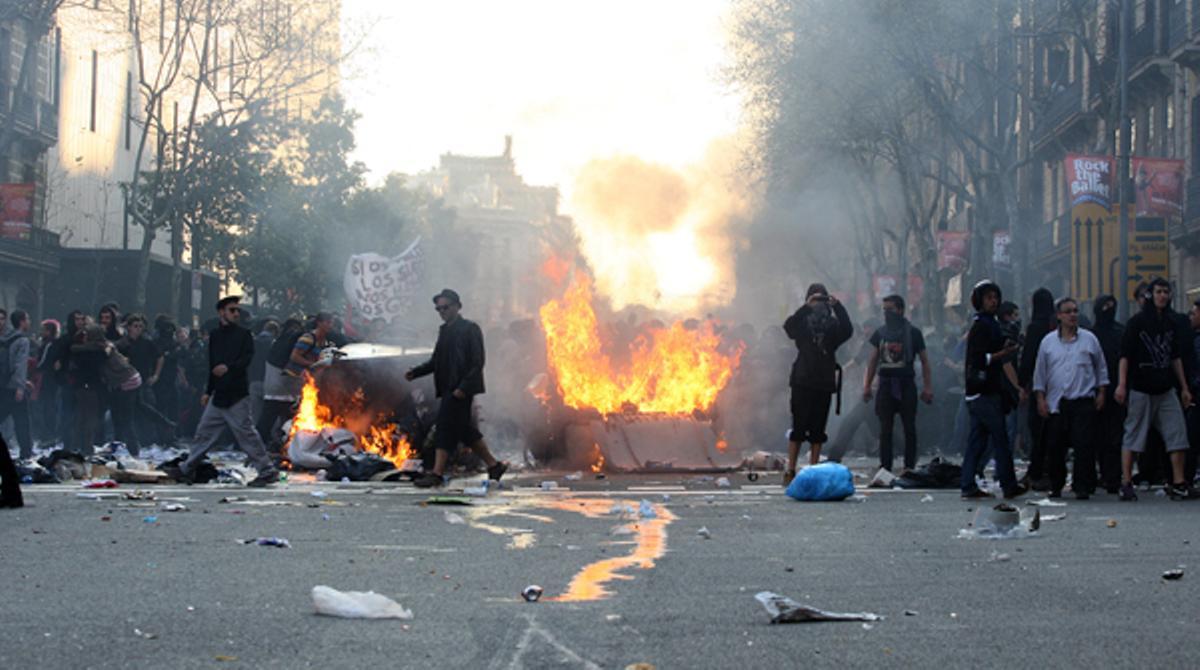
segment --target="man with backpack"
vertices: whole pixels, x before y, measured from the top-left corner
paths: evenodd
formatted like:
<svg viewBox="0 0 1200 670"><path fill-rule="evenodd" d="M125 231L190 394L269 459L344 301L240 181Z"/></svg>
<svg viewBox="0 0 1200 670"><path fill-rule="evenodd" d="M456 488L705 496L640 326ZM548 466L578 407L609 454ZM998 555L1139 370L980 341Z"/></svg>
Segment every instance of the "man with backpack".
<svg viewBox="0 0 1200 670"><path fill-rule="evenodd" d="M7 417L12 416L21 457L26 458L31 457L33 445L29 411L29 395L32 388L28 378L31 342L29 337L30 321L28 313L22 310L14 310L9 319L12 328L0 339L0 380L4 380L0 398L0 424Z"/></svg>
<svg viewBox="0 0 1200 670"><path fill-rule="evenodd" d="M874 378L879 373L879 391L875 401L875 408L880 424L880 463L882 469L891 472L893 465L893 428L895 416L900 415L905 437L904 471L915 469L917 461L917 444L916 421L918 392L915 383L915 361L919 358L922 368L922 388L919 398L928 405L933 400L932 373L922 332L905 319L905 302L900 295L889 295L883 301L885 324L872 334L869 341L872 349L865 373L863 391L864 403L872 398Z"/></svg>
<svg viewBox="0 0 1200 670"><path fill-rule="evenodd" d="M836 360L836 350L853 336L853 327L844 306L828 292L822 283L811 284L806 293L806 303L784 322L783 329L795 343L797 355L790 374L792 427L789 437L789 460L783 483L786 487L795 475L800 446L804 441L810 444L810 465L819 463L821 446L828 440L825 431L833 395L838 392L840 409L841 370Z"/></svg>

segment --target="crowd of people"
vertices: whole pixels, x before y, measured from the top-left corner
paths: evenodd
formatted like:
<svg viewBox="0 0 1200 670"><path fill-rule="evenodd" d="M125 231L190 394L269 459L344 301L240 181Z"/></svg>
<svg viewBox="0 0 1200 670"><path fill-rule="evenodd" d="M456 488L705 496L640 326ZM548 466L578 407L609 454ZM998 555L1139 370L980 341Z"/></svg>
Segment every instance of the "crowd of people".
<svg viewBox="0 0 1200 670"><path fill-rule="evenodd" d="M1173 311L1170 283L1156 278L1135 290L1137 309L1125 325L1117 321L1117 299L1107 294L1093 301L1093 322L1083 321L1078 300L1068 297L1057 299L1044 287L1032 294L1032 320L1022 332L1019 305L1003 301L1001 287L989 280L978 283L970 296L974 315L961 337L944 339L940 359L928 353L924 333L906 319L904 299L896 294L882 299L883 324L867 326L859 353L843 368L837 351L855 336L848 312L821 283L811 285L804 304L783 325L796 350L790 376L792 421L785 485L794 474L802 444L809 443L809 463L820 462L832 400L840 404L845 375L862 368L862 400L842 422L826 458L840 462L856 432L865 427L877 435L880 471L892 480L894 423L898 414L904 438L902 477L918 465L918 401L931 405L945 417L950 406L957 405L951 421L935 421L933 432L951 436L938 449L945 455L962 455L960 491L965 499L993 496L980 485L987 463L992 462L1000 494L1009 499L1034 489L1060 498L1067 489L1078 499L1087 499L1101 489L1126 501L1137 500L1136 484L1162 484L1172 500L1196 499L1196 463L1200 445L1200 409L1192 400L1200 391L1200 299L1186 316ZM1014 462L1021 451L1029 465L1019 480ZM917 362L921 369L921 385L917 388Z"/></svg>

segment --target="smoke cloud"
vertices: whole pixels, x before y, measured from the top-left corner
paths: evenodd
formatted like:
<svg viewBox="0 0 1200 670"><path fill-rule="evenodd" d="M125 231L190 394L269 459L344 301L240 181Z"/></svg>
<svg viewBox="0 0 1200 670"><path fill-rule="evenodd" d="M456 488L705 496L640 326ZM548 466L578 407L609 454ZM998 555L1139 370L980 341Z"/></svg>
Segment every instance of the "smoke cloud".
<svg viewBox="0 0 1200 670"><path fill-rule="evenodd" d="M738 232L750 219L757 199L744 176L738 172L739 154L734 139L712 142L703 161L680 170L627 155L594 160L585 165L577 178L572 198L573 212L584 255L594 272L598 291L608 296L616 309L635 304L676 313L693 313L730 304L736 293L735 263Z"/></svg>

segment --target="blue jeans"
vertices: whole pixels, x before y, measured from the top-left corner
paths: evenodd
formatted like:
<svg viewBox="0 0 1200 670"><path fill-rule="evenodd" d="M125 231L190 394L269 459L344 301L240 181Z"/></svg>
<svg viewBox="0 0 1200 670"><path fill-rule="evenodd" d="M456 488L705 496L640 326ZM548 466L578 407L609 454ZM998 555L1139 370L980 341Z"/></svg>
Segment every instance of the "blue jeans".
<svg viewBox="0 0 1200 670"><path fill-rule="evenodd" d="M982 395L966 403L970 417L970 437L962 465L961 489L963 493L970 493L976 490L975 477L977 464L989 447L996 464L996 475L1005 493L1010 493L1018 489L1013 462L1013 455L1008 439L1002 399L997 395Z"/></svg>

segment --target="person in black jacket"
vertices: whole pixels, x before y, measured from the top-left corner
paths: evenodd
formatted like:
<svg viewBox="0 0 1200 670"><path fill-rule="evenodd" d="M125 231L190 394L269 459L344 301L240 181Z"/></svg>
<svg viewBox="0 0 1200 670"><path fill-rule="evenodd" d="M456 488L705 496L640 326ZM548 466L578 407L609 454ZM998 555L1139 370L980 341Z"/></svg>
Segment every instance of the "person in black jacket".
<svg viewBox="0 0 1200 670"><path fill-rule="evenodd" d="M201 403L204 409L196 431L195 442L188 457L172 474L182 481L189 482L195 467L217 443L225 427L229 429L239 447L246 452L258 472L257 477L248 484L259 488L274 483L279 479L279 472L267 452L264 444L255 427L251 411L248 371L254 352L253 336L238 324L240 317L239 297L231 296L220 300L216 307L220 318L219 326L210 333L208 352L209 377Z"/></svg>
<svg viewBox="0 0 1200 670"><path fill-rule="evenodd" d="M1020 361L1017 374L1022 400L1027 399L1031 392L1032 379L1041 341L1047 334L1056 330L1057 326L1054 308L1054 297L1047 288L1039 288L1032 294L1032 313L1024 340L1025 344L1020 353ZM1038 414L1036 403L1031 402L1027 404L1028 422L1031 438L1028 454L1030 464L1026 474L1026 481L1033 490L1042 491L1050 491L1051 484L1045 470L1045 447L1044 432L1045 420Z"/></svg>
<svg viewBox="0 0 1200 670"><path fill-rule="evenodd" d="M19 484L19 474L12 459L8 446L4 439L0 436L0 509L7 508L20 508L24 506Z"/></svg>
<svg viewBox="0 0 1200 670"><path fill-rule="evenodd" d="M813 283L806 292L806 303L785 321L783 328L797 346L797 356L793 364L790 377L792 426L789 436L789 455L788 468L784 474L783 486L788 486L795 475L800 447L803 442L810 442L810 465L819 463L821 447L828 440L825 431L833 393L840 393L841 371L836 359L836 350L853 336L853 327L845 309L836 298L831 296L823 284Z"/></svg>
<svg viewBox="0 0 1200 670"><path fill-rule="evenodd" d="M1093 304L1094 325L1091 330L1099 342L1104 355L1111 384L1107 387L1105 402L1097 417L1098 425L1094 434L1097 438L1095 449L1099 470L1099 482L1111 495L1119 492L1121 473L1120 458L1125 408L1113 398L1118 377L1121 341L1125 327L1116 320L1117 301L1114 296L1105 294L1097 297Z"/></svg>
<svg viewBox="0 0 1200 670"><path fill-rule="evenodd" d="M972 305L977 311L967 338L965 369L965 398L970 420L970 437L962 465L961 490L963 499L992 497L977 487L975 479L977 462L990 446L996 465L996 476L999 481L1005 498L1015 498L1026 490L1016 481L1012 451L1008 441L1005 414L1009 408L1003 379L1007 377L1012 384L1017 385L1016 374L1010 361L1019 344L1006 338L995 316L1001 300L1000 286L988 280L983 280L974 287L971 297Z"/></svg>
<svg viewBox="0 0 1200 670"><path fill-rule="evenodd" d="M461 443L465 444L483 460L490 480L499 481L508 467L507 463L497 461L490 452L472 417L473 397L485 392L483 372L485 364L485 353L482 331L477 324L459 316L462 305L459 295L453 290L445 289L433 298L434 305L443 321L432 356L428 361L407 371L405 377L410 381L430 374L434 376L436 395L440 400L436 422L436 455L433 469L415 482L417 486L425 488L444 485L448 478L445 473L451 456Z"/></svg>

